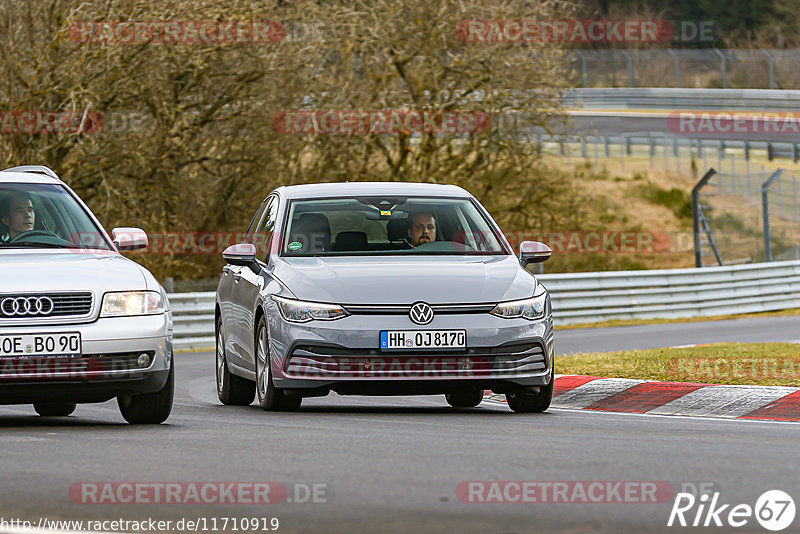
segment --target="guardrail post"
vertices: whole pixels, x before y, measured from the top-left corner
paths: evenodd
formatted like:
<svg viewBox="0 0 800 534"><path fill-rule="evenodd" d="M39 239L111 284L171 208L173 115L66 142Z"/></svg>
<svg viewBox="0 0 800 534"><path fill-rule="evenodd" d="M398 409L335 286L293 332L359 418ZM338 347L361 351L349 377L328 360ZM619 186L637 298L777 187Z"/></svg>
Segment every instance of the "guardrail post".
<svg viewBox="0 0 800 534"><path fill-rule="evenodd" d="M634 82L633 67L632 58L628 51L624 49L620 49L620 52L627 58L628 71L629 87L632 88L634 87Z"/></svg>
<svg viewBox="0 0 800 534"><path fill-rule="evenodd" d="M722 82L723 88L727 88L727 73L726 58L724 54L717 48L712 49L717 53L721 60L721 64Z"/></svg>
<svg viewBox="0 0 800 534"><path fill-rule="evenodd" d="M691 198L694 240L695 256L696 267L702 267L702 254L700 236L700 216L699 193L700 189L706 185L711 178L717 172L711 167L692 189L691 194Z"/></svg>
<svg viewBox="0 0 800 534"><path fill-rule="evenodd" d="M675 72L676 80L676 88L681 88L681 80L680 73L679 60L677 54L670 48L666 50L674 59Z"/></svg>
<svg viewBox="0 0 800 534"><path fill-rule="evenodd" d="M776 171L763 183L761 188L762 200L763 232L764 236L765 256L765 262L772 262L770 227L769 214L769 206L768 195L769 189L772 183L779 178L783 171L783 168Z"/></svg>
<svg viewBox="0 0 800 534"><path fill-rule="evenodd" d="M761 50L766 56L768 60L769 73L770 89L775 89L774 67L774 63L772 55L768 53L763 47Z"/></svg>
<svg viewBox="0 0 800 534"><path fill-rule="evenodd" d="M609 140L608 136L604 136L604 141L605 157L610 157L610 151Z"/></svg>

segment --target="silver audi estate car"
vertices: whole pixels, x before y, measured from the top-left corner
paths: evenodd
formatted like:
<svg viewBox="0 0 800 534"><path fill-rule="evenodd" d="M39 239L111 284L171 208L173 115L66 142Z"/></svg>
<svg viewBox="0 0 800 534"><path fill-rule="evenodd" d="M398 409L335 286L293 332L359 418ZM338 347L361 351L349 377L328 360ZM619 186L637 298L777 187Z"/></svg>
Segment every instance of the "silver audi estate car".
<svg viewBox="0 0 800 534"><path fill-rule="evenodd" d="M342 395L391 395L442 394L453 407L474 407L481 402L485 389L504 394L514 412L542 412L549 407L553 389L553 326L549 294L524 265L547 260L552 252L545 244L523 241L519 258L487 211L465 189L450 185L352 182L279 187L260 204L242 242L226 249L216 299L216 385L222 404L247 405L256 399L265 410L296 410L304 397L325 396L332 391Z"/></svg>
<svg viewBox="0 0 800 534"><path fill-rule="evenodd" d="M161 423L170 415L173 395L172 320L166 293L149 271L118 253L147 246L147 235L139 228L117 228L110 238L85 204L51 169L41 166L25 166L0 171L0 305L0 404L31 404L41 416L69 416L79 403L103 402L116 397L123 418L131 423Z"/></svg>

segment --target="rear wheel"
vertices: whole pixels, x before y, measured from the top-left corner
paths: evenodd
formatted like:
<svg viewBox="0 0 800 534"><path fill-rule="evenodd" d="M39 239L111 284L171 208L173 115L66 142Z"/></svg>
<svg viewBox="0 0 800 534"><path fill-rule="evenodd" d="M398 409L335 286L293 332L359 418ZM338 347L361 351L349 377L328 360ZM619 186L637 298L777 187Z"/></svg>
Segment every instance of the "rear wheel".
<svg viewBox="0 0 800 534"><path fill-rule="evenodd" d="M470 391L453 393L445 395L446 400L449 405L456 408L468 408L478 406L483 398L483 390L479 389Z"/></svg>
<svg viewBox="0 0 800 534"><path fill-rule="evenodd" d="M34 409L39 416L67 416L73 413L76 408L76 403L71 403L40 402L33 404Z"/></svg>
<svg viewBox="0 0 800 534"><path fill-rule="evenodd" d="M256 392L259 405L266 411L296 411L301 406L302 396L287 396L282 390L275 388L272 379L267 331L265 319L262 315L258 324L256 342Z"/></svg>
<svg viewBox="0 0 800 534"><path fill-rule="evenodd" d="M537 413L546 411L550 406L553 394L554 384L554 367L551 367L551 374L549 384L540 388L539 393L532 394L526 393L510 393L506 394L507 403L513 412L520 413Z"/></svg>
<svg viewBox="0 0 800 534"><path fill-rule="evenodd" d="M173 401L174 387L174 357L169 368L167 381L162 389L154 393L125 396L121 396L117 398L119 409L124 419L131 424L159 424L165 421L170 415Z"/></svg>
<svg viewBox="0 0 800 534"><path fill-rule="evenodd" d="M216 359L216 380L218 399L225 405L234 405L245 406L251 404L255 396L255 383L249 380L235 375L230 372L228 368L224 342L222 335L222 323L220 318L217 322Z"/></svg>

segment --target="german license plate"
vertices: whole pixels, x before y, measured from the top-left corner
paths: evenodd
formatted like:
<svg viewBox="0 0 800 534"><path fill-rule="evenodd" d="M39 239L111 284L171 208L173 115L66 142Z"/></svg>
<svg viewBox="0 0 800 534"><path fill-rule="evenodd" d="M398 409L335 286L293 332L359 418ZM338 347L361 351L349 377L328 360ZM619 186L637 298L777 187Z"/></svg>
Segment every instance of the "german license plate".
<svg viewBox="0 0 800 534"><path fill-rule="evenodd" d="M82 355L81 333L57 333L55 334L33 334L11 335L0 335L0 357L27 356L52 355Z"/></svg>
<svg viewBox="0 0 800 534"><path fill-rule="evenodd" d="M380 331L380 348L386 350L434 349L461 349L466 348L466 330L389 330L391 331Z"/></svg>

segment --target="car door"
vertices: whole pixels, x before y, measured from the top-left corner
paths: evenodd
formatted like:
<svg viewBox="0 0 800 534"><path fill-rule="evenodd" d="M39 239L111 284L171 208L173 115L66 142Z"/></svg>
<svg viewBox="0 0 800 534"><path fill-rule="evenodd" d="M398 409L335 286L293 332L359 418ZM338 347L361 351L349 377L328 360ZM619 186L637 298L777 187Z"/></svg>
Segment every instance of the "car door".
<svg viewBox="0 0 800 534"><path fill-rule="evenodd" d="M237 289L241 280L241 272L244 267L227 264L222 268L221 279L217 289L222 321L222 326L221 330L229 363L241 367L243 360L237 340L238 330L238 321L237 317L241 314L243 309L241 304L238 300ZM267 206L267 200L264 200L256 212L242 240L246 242L255 231Z"/></svg>
<svg viewBox="0 0 800 534"><path fill-rule="evenodd" d="M255 371L255 331L257 327L255 323L255 311L260 294L265 282L264 275L259 271L267 266L269 245L275 228L279 204L279 198L275 195L271 195L267 200L266 208L259 224L251 236L252 242L256 247L256 257L260 267L254 270L249 267L243 267L239 274L239 282L235 286L237 302L241 305L237 335L237 341L244 366L249 369Z"/></svg>

